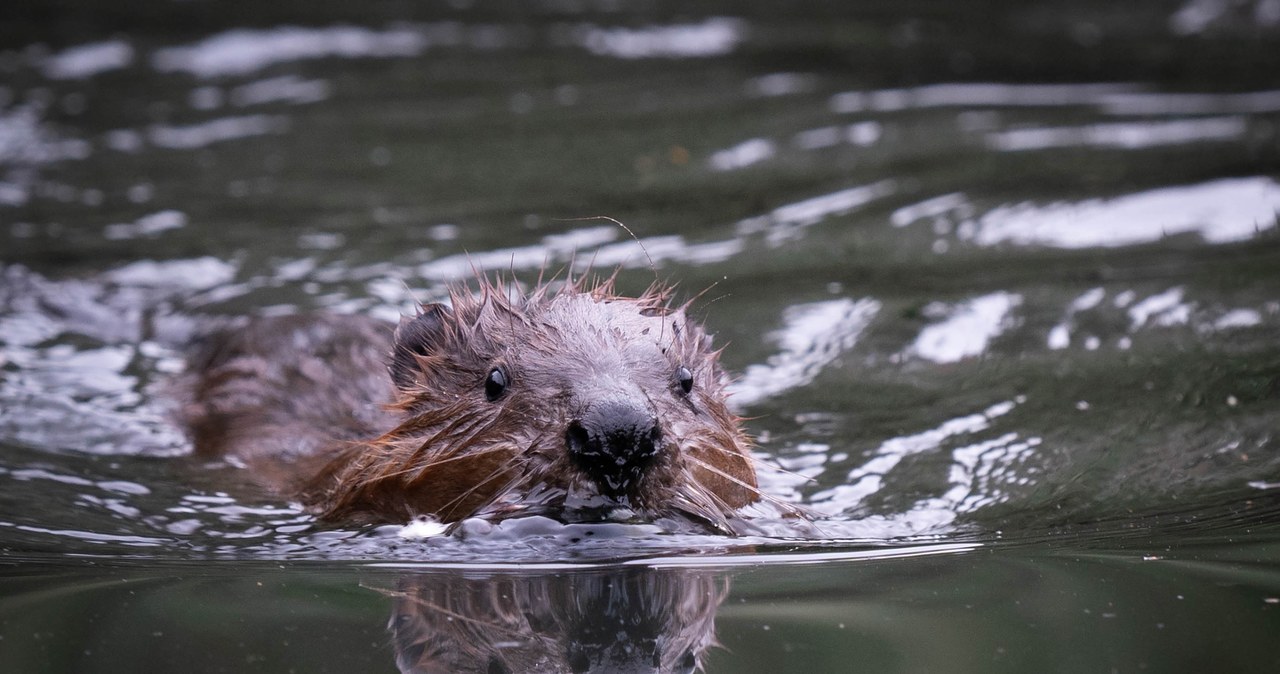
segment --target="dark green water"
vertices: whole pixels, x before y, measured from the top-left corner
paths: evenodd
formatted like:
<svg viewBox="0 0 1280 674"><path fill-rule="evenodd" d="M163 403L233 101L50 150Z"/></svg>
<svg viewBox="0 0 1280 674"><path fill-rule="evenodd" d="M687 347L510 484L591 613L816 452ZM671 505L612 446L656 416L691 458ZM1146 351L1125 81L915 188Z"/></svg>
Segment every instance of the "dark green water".
<svg viewBox="0 0 1280 674"><path fill-rule="evenodd" d="M846 671L1276 671L1280 664L1280 76L1280 4L1273 0L1116 3L630 3L563 1L488 3L20 2L0 7L0 671L683 671L699 663L709 672ZM638 293L658 275L701 297L696 313L717 336L762 459L786 469L761 475L768 493L826 516L806 530L761 507L754 537L680 536L653 527L526 522L444 538L391 527L370 530L321 528L295 506L254 491L235 467L197 463L168 414L164 384L183 366L178 347L203 317L325 310L394 317L481 268L525 277L575 259L623 269L621 287Z"/></svg>

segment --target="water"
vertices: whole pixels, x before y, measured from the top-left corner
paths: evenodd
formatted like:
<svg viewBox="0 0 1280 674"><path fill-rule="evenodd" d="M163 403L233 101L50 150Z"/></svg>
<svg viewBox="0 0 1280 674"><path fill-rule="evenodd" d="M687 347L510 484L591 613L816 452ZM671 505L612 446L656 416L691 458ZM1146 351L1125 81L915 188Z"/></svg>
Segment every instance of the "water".
<svg viewBox="0 0 1280 674"><path fill-rule="evenodd" d="M5 671L559 671L856 671L1275 671L1280 656L1280 460L1275 437L1280 411L1280 55L1280 8L1274 0L931 6L866 3L777 9L766 3L685 7L578 2L412 5L147 3L82 3L73 9L5 8L0 33L0 664ZM695 312L717 336L762 459L782 469L761 474L768 493L824 516L805 528L765 505L753 513L757 531L739 538L669 533L660 525L469 524L449 537L425 527L333 528L250 486L235 467L198 461L170 419L165 384L183 367L180 346L210 316L325 310L393 318L479 268L533 279L540 267L584 262L622 268L621 287L639 293L656 274L701 297Z"/></svg>

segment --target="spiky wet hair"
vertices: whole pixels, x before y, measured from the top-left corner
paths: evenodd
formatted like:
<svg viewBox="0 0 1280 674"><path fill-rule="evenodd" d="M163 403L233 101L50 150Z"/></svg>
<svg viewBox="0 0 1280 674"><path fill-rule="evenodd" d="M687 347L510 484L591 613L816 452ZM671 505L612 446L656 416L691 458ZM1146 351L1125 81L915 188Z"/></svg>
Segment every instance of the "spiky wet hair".
<svg viewBox="0 0 1280 674"><path fill-rule="evenodd" d="M617 295L614 276L536 285L524 294L499 281L481 277L477 288L451 288L449 305L427 304L397 327L389 368L397 393L392 408L401 415L397 426L379 437L347 446L306 488L304 499L326 519L402 520L421 514L452 521L475 515L500 518L548 507L591 505L598 499L589 480L566 456L565 427L600 395L629 398L653 411L664 437L652 465L610 504L625 506L648 518L680 514L724 531L732 511L759 498L747 440L725 402L725 378L706 330L686 317L687 304L673 305L673 287L657 283L635 298Z"/></svg>

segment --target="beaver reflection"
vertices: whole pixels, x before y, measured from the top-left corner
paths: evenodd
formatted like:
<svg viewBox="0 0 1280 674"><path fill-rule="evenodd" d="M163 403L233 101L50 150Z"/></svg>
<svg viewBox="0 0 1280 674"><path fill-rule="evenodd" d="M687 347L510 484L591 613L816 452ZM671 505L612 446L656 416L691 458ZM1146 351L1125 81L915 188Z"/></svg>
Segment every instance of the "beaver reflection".
<svg viewBox="0 0 1280 674"><path fill-rule="evenodd" d="M465 576L448 572L433 572L404 576L399 583L389 627L393 635L397 665L403 673L482 672L486 673L693 672L700 669L703 652L714 643L714 617L728 590L728 580L709 574L682 570L624 569L530 576L510 575Z"/></svg>

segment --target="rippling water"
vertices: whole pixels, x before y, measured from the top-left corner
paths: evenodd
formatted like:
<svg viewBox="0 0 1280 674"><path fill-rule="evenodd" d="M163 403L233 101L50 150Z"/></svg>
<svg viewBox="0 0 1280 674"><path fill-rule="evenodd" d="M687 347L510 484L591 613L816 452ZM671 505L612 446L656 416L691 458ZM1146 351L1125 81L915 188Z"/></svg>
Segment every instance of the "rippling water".
<svg viewBox="0 0 1280 674"><path fill-rule="evenodd" d="M954 6L711 4L694 8L602 2L270 5L149 0L124 7L91 1L56 10L24 5L0 24L0 666L7 671L209 670L660 671L850 671L1273 671L1280 666L1280 271L1280 4L1272 0ZM472 521L450 536L424 524L363 529L320 527L295 505L256 491L236 467L193 459L164 385L183 368L182 345L216 316L331 311L394 319L480 269L533 279L543 267L622 268L621 287L637 293L657 277L677 282L717 339L736 378L733 401L757 439L767 493L822 516L803 527L764 505L751 512L757 531L741 538L671 534L660 525L565 525L535 518L494 526Z"/></svg>

